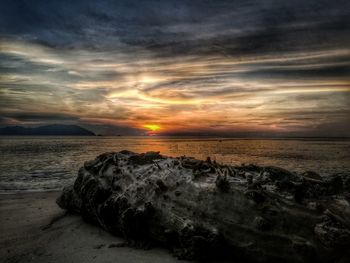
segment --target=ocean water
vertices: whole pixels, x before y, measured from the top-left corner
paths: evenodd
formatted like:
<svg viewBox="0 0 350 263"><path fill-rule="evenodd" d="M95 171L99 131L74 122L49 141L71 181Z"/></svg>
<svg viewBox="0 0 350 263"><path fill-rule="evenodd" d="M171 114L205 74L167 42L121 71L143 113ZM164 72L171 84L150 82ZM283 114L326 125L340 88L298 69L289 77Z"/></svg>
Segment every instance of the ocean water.
<svg viewBox="0 0 350 263"><path fill-rule="evenodd" d="M205 160L208 156L220 163L237 165L252 163L265 166L270 165L277 166L300 173L309 170L313 170L324 176L341 172L350 173L350 140L282 139L234 139L212 138L167 138L145 137L0 137L0 192L4 193L20 191L36 191L60 189L64 186L73 182L79 169L85 161L95 158L99 154L106 152L118 151L126 149L134 152L159 151L164 155L173 156L189 156Z"/></svg>

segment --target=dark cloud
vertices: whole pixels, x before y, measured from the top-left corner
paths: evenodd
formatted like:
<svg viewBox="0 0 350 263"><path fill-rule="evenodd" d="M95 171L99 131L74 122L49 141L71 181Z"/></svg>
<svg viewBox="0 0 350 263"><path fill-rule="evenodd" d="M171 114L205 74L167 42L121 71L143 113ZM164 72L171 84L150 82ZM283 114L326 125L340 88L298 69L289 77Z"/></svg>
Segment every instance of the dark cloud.
<svg viewBox="0 0 350 263"><path fill-rule="evenodd" d="M34 126L59 123L62 124L75 124L79 121L79 117L68 114L59 113L53 112L54 113L32 112L12 112L0 111L0 127L11 126L15 125Z"/></svg>
<svg viewBox="0 0 350 263"><path fill-rule="evenodd" d="M0 5L0 100L3 110L2 123L76 122L86 125L103 120L112 126L105 125L93 128L107 134L141 134L143 130L129 127L143 127L141 122L158 121L168 125L174 115L173 123L184 122L191 126L194 119L193 135L199 131L210 134L217 132L224 134L234 130L238 122L244 128L244 119L249 116L256 126L331 130L332 125L343 129L349 113L350 55L350 1L346 0L264 0L182 0L178 1L164 0L103 0L99 1L91 0L1 0ZM198 125L205 125L207 113L212 114L208 130Z"/></svg>
<svg viewBox="0 0 350 263"><path fill-rule="evenodd" d="M64 0L30 1L21 0L15 1L5 0L1 2L0 21L2 26L0 32L4 35L21 36L57 47L72 47L83 46L89 48L115 48L117 41L132 46L145 48L153 51L157 55L165 55L203 53L211 53L231 55L272 52L281 52L304 49L316 49L348 47L350 43L349 35L350 9L350 1L313 0L305 1L301 0L281 1L272 0L260 1L256 0L246 1L129 1L73 1Z"/></svg>
<svg viewBox="0 0 350 263"><path fill-rule="evenodd" d="M258 68L242 73L238 74L240 77L244 76L254 78L280 78L282 77L287 80L289 79L302 78L314 78L316 77L320 79L325 78L334 78L338 79L343 78L350 80L350 64L348 65L318 65L314 67L297 67L295 68L286 66L285 68L276 66L270 67L259 66Z"/></svg>
<svg viewBox="0 0 350 263"><path fill-rule="evenodd" d="M4 118L10 118L20 122L44 122L49 121L54 119L56 121L72 121L80 119L78 118L80 117L69 115L70 114L54 113L33 112L3 112L5 113L1 113L3 119Z"/></svg>

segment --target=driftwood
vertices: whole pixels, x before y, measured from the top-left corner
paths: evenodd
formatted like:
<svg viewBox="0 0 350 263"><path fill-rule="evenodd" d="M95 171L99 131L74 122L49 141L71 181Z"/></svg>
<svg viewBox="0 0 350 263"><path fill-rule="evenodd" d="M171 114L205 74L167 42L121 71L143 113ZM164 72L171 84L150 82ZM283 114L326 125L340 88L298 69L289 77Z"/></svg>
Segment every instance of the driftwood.
<svg viewBox="0 0 350 263"><path fill-rule="evenodd" d="M349 201L350 177L343 175L335 175L323 178L311 172L300 175L275 167L261 167L253 165L235 166L220 165L210 160L202 161L187 157L169 158L154 152L139 154L126 151L115 153L106 153L87 163L80 169L74 185L65 189L57 201L62 208L79 213L87 220L97 224L116 235L123 236L131 245L138 246L160 245L168 247L177 257L185 259L232 259L239 262L349 262L350 240L350 212Z"/></svg>

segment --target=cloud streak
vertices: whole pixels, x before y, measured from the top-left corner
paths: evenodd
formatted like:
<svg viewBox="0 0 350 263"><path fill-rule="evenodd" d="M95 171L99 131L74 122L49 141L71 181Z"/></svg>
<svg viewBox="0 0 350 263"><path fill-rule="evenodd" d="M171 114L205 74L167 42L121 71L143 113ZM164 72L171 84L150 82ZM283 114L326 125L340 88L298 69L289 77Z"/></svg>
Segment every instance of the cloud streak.
<svg viewBox="0 0 350 263"><path fill-rule="evenodd" d="M64 1L5 1L0 4L0 75L2 124L27 124L33 125L45 122L65 122L99 126L100 131L110 131L113 124L117 131L133 134L144 134L144 126L150 124L160 125L159 134L236 134L241 132L300 134L320 135L329 133L340 136L350 136L350 99L350 58L349 1L282 1L142 1L75 1L71 3Z"/></svg>

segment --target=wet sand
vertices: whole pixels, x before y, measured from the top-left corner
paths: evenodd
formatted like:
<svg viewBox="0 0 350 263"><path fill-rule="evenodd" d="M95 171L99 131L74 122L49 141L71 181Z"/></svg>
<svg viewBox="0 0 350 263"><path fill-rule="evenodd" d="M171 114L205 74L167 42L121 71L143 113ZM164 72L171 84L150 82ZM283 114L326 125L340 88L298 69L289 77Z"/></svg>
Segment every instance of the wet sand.
<svg viewBox="0 0 350 263"><path fill-rule="evenodd" d="M76 215L67 214L55 204L55 200L60 192L47 192L45 193L6 194L0 195L0 254L1 262L46 262L68 263L71 262L103 262L124 263L135 262L154 263L187 262L185 261L180 261L170 255L170 253L164 249L156 248L149 250L134 249L127 247L118 247L117 244L124 243L123 239L113 236L99 228L83 221L80 216Z"/></svg>

